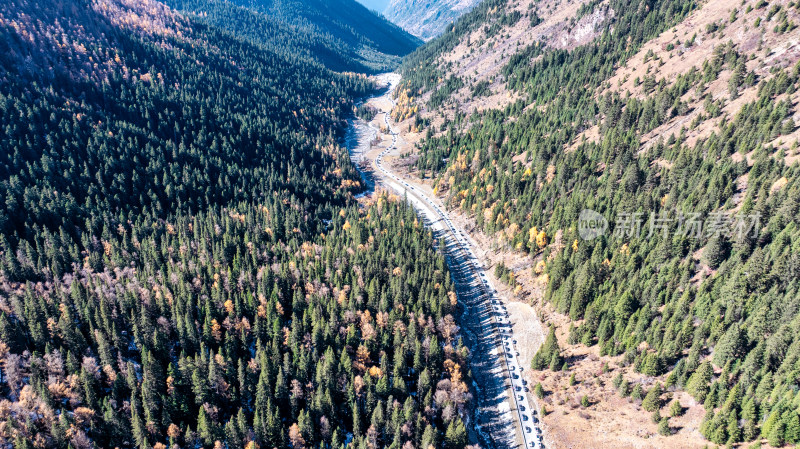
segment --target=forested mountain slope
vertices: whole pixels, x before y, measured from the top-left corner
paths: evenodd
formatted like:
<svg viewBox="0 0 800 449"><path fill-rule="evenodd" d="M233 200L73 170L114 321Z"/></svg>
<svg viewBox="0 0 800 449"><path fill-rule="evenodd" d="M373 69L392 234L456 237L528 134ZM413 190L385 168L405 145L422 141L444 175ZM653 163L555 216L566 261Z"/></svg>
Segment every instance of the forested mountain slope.
<svg viewBox="0 0 800 449"><path fill-rule="evenodd" d="M426 40L432 39L440 34L460 16L468 12L479 3L479 0L392 0L384 12L387 18L421 39Z"/></svg>
<svg viewBox="0 0 800 449"><path fill-rule="evenodd" d="M32 242L39 231L57 232L60 228L78 242L75 227L91 226L93 232L101 232L107 222L135 220L144 213L158 219L173 211L191 211L241 201L280 201L289 198L318 207L345 199L345 192L335 187L358 181L358 175L344 162L347 156L337 149L335 132L355 95L364 94L370 86L364 78L338 75L302 58L288 59L271 50L238 40L205 25L185 19L157 2L135 3L103 1L88 4L65 2L36 10L25 0L4 5L3 101L2 170L5 197L0 225L4 234ZM55 255L46 258L56 276L68 268ZM289 230L309 221L301 215Z"/></svg>
<svg viewBox="0 0 800 449"><path fill-rule="evenodd" d="M463 17L453 28L406 59L396 117L425 132L414 167L421 176L433 176L433 185L452 207L470 216L478 228L507 250L530 260L524 273L497 272L515 286L515 277L533 279L516 292L556 314L561 347L592 356L568 358L567 368L574 372L597 356L603 363L602 380L576 387L574 378L534 374L534 379L549 379L543 402L563 416L577 400L568 394L588 394L589 411L617 400L603 395L612 383L624 398L633 393L648 414L656 410L651 424L619 430L624 436L668 447L689 447L693 432L718 445L757 440L776 447L800 442L798 364L800 353L800 173L797 126L800 79L800 3L786 1L700 2L691 0L539 2L490 0ZM583 210L596 211L609 225L600 235L586 233ZM534 360L534 369L561 368L552 343ZM603 417L588 426L603 429ZM695 418L680 417L687 406Z"/></svg>
<svg viewBox="0 0 800 449"><path fill-rule="evenodd" d="M400 61L401 57L415 49L420 41L384 18L375 14L354 0L293 0L289 1L267 0L166 0L167 4L179 10L197 15L199 19L246 38L271 45L289 54L305 54L315 58L331 69L339 71L377 72L392 70Z"/></svg>
<svg viewBox="0 0 800 449"><path fill-rule="evenodd" d="M359 206L352 199L361 179L338 142L345 115L352 113L353 100L374 88L363 76L338 74L324 67L311 49L292 56L279 46L288 42L241 38L194 16L184 16L153 0L69 0L50 2L13 0L0 3L0 374L0 444L3 448L182 447L331 447L379 445L426 447L464 447L468 351L459 346L453 315L457 306L446 264L411 209L386 195ZM313 38L289 36L302 44Z"/></svg>

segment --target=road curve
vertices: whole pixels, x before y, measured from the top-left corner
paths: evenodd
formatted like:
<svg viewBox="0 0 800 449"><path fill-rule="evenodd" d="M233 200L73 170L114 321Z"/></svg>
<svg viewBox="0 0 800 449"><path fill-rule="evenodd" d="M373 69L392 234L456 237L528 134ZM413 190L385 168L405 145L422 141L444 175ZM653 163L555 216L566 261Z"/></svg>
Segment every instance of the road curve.
<svg viewBox="0 0 800 449"><path fill-rule="evenodd" d="M521 442L524 448L544 448L542 428L536 410L532 408L528 396L530 392L522 375L523 367L519 362L518 353L508 313L500 299L497 291L492 285L486 273L486 268L482 267L463 231L454 225L446 209L440 206L411 181L405 180L393 172L383 164L383 157L396 148L398 135L392 128L389 118L389 111L383 111L386 128L391 136L391 144L371 161L377 169L375 173L378 181L402 194L423 214L428 218L433 226L440 227L444 232L444 238L451 257L457 261L465 263L476 279L480 290L478 306L489 312L492 336L500 337L488 339L494 345L493 352L500 355L500 364L504 367L505 387L510 395L514 409L509 411L516 421L517 445ZM388 92L384 95L391 105L395 104L391 95L399 79L392 79Z"/></svg>

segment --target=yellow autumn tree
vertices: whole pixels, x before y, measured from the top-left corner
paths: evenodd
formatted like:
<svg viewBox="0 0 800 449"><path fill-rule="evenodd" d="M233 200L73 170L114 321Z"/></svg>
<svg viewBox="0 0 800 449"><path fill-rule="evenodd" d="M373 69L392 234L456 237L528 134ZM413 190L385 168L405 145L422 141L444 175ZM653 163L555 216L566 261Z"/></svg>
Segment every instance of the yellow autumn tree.
<svg viewBox="0 0 800 449"><path fill-rule="evenodd" d="M536 237L538 233L538 230L535 226L529 229L529 241L531 244L535 243Z"/></svg>
<svg viewBox="0 0 800 449"><path fill-rule="evenodd" d="M356 357L353 363L353 367L357 370L361 372L365 371L367 368L367 366L371 364L371 360L369 351L367 347L360 344L356 352Z"/></svg>
<svg viewBox="0 0 800 449"><path fill-rule="evenodd" d="M536 239L536 243L537 245L540 249L545 247L548 243L548 237L544 230L542 230L537 234Z"/></svg>
<svg viewBox="0 0 800 449"><path fill-rule="evenodd" d="M447 293L449 300L449 301L452 306L456 306L458 301L457 299L457 295L454 291L450 291Z"/></svg>
<svg viewBox="0 0 800 449"><path fill-rule="evenodd" d="M212 319L211 322L211 333L214 339L219 342L221 340L222 334L221 327L219 323L218 323L216 319Z"/></svg>
<svg viewBox="0 0 800 449"><path fill-rule="evenodd" d="M291 445L293 449L305 449L306 443L300 431L298 424L294 423L289 430L289 440Z"/></svg>

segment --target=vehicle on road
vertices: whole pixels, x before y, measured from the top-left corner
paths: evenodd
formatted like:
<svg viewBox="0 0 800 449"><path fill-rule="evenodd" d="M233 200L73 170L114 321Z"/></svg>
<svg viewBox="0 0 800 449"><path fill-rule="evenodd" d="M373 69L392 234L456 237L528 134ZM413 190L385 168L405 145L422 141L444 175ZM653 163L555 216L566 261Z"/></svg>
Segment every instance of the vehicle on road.
<svg viewBox="0 0 800 449"><path fill-rule="evenodd" d="M423 220L428 223L445 222L444 230L449 233L446 239L448 246L455 249L466 270L471 271L472 281L477 278L480 282L476 285L481 289L480 301L486 301L480 309L487 313L493 328L498 331L502 339L498 342L503 346L501 355L505 360L505 371L511 381L505 385L512 387L512 399L519 411L515 419L519 421L523 434L523 442L530 448L545 448L538 435L543 431L532 423L538 423L535 409L530 409L524 391L528 391L527 382L520 377L523 371L517 359L520 355L513 345L517 344L517 340L512 340L512 331L510 323L510 316L506 307L496 296L499 292L490 285L486 270L470 247L464 232L455 228L452 220L445 211L446 209L439 206L425 194L422 188L418 189L407 178L395 176L392 172L382 166L383 156L396 149L397 135L393 132L387 114L384 119L392 137L390 146L374 159L377 167L386 179L399 191L405 190L415 203L424 206L430 216ZM497 341L488 345L495 354Z"/></svg>

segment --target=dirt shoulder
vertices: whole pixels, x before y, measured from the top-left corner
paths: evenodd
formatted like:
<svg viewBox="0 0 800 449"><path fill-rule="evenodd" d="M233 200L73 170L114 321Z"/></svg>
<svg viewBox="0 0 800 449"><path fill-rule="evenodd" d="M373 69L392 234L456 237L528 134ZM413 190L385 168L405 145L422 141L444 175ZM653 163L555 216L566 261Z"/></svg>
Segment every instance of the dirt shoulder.
<svg viewBox="0 0 800 449"><path fill-rule="evenodd" d="M427 199L435 198L428 188L415 191L407 190L407 198L419 211L422 218L438 238L448 247L447 258L463 310L459 319L460 333L472 353L470 364L473 380L472 391L476 400L471 401L473 409L467 424L472 441L478 441L481 445L501 449L510 449L522 446L522 431L519 411L529 407L517 409L508 368L488 297L483 292L477 272L472 267L471 259L459 245L454 234L449 231L445 222L431 204L426 204ZM387 114L393 104L383 96L366 101L380 111L370 123L371 127L379 130L369 145L365 145L359 156L370 162L377 177L376 191L382 187L394 190L403 190L403 185L382 170L390 160L397 160L397 151L392 155L383 155L381 164L377 163L377 158L394 144L405 150L408 146L408 141L395 141L386 126ZM392 128L397 132L397 128L393 123Z"/></svg>
<svg viewBox="0 0 800 449"><path fill-rule="evenodd" d="M581 344L570 345L567 340L570 326L568 317L555 311L544 299L546 278L533 272L542 258L514 251L502 242L500 236L489 236L477 228L473 219L457 210L448 210L456 226L466 231L478 257L487 268L487 274L497 288L509 314L517 344L521 364L525 367L524 375L532 391L535 384L541 383L547 395L534 406L548 413L542 418L547 448L704 448L708 443L698 431L704 413L703 406L683 392L669 392L660 413L668 417L671 400L679 400L685 411L682 416L669 419L674 435L667 437L659 435L657 425L651 421L651 413L642 409L640 400L620 397L612 381L621 371L632 387L638 382L647 390L658 382L665 383L665 377L654 378L635 373L632 368L623 366L621 357L600 356L597 347L587 347ZM397 151L384 157L384 161L397 173L434 198L431 180L421 180L413 168L416 150L415 146L423 134L407 132L409 122L394 123L395 130L400 132ZM558 339L570 367L568 372L534 371L529 368L532 358L543 342L550 325L555 326ZM515 273L518 287L512 288L493 276L493 267L501 262ZM582 396L587 396L591 405L585 408L580 405ZM570 387L569 377L575 372L576 383Z"/></svg>

